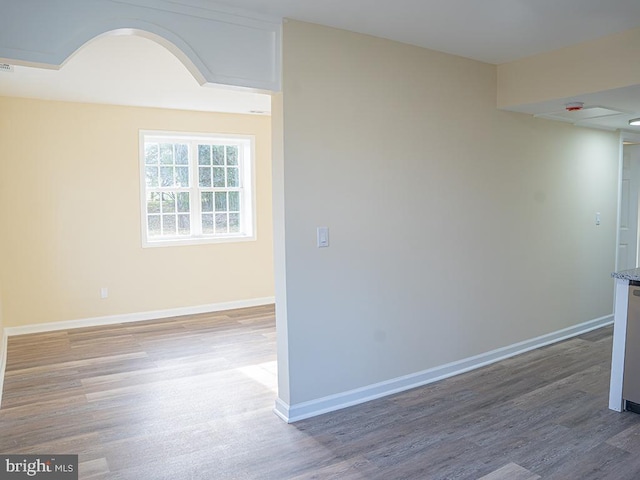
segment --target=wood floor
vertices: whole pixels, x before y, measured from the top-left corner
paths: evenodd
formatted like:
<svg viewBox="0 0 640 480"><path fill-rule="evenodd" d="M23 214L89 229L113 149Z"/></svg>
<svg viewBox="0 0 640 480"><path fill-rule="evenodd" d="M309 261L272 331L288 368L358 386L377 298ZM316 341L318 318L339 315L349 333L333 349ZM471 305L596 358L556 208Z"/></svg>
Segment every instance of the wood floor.
<svg viewBox="0 0 640 480"><path fill-rule="evenodd" d="M421 388L289 425L273 414L276 383L274 314L272 306L247 309L139 323L11 337L0 419L0 453L79 453L81 479L182 479L354 479L480 479L487 480L580 479L640 479L640 415L607 410L611 328L606 328Z"/></svg>

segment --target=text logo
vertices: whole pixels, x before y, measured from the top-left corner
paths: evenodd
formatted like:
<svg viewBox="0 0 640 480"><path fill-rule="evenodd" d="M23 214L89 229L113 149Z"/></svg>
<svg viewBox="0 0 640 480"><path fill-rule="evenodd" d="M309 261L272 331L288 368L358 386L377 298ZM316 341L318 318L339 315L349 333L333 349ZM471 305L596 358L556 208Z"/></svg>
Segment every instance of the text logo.
<svg viewBox="0 0 640 480"><path fill-rule="evenodd" d="M38 479L47 480L78 480L78 455L0 455L0 480Z"/></svg>

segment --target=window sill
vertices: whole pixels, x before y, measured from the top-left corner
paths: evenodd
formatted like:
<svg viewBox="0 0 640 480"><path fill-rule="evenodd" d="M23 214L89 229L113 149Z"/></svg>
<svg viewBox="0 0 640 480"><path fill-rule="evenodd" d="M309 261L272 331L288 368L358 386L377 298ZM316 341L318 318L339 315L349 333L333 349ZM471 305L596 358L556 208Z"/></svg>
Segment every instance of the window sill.
<svg viewBox="0 0 640 480"><path fill-rule="evenodd" d="M255 241L257 237L254 235L249 235L245 236L236 236L214 237L179 238L171 239L165 239L149 241L150 240L142 240L142 248L168 247L179 246L186 246L201 245L214 244L235 243Z"/></svg>

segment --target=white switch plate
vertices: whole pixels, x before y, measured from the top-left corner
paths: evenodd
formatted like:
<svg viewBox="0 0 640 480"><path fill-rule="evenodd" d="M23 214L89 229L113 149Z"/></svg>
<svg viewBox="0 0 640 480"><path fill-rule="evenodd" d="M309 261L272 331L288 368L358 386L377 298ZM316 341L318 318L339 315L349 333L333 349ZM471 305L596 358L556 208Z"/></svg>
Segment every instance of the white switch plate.
<svg viewBox="0 0 640 480"><path fill-rule="evenodd" d="M108 288L106 287L102 287L100 293L102 299L104 299L108 298Z"/></svg>
<svg viewBox="0 0 640 480"><path fill-rule="evenodd" d="M317 247L321 248L328 247L329 245L329 228L327 227L318 227L317 230Z"/></svg>
<svg viewBox="0 0 640 480"><path fill-rule="evenodd" d="M601 216L600 212L596 212L595 217L595 225L598 226L601 224Z"/></svg>

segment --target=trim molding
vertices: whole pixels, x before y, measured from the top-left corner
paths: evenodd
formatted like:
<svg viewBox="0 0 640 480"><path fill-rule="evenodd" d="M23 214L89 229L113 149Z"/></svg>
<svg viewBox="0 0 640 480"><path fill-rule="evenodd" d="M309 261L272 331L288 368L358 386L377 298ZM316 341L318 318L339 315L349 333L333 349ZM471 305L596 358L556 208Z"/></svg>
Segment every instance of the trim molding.
<svg viewBox="0 0 640 480"><path fill-rule="evenodd" d="M13 64L59 69L71 55L89 41L105 33L119 32L140 35L160 43L178 58L199 84L222 84L234 87L244 87L263 92L281 90L282 17L253 13L249 10L215 5L204 0L191 0L186 4L172 0L92 0L95 9L79 9L77 0L57 0L55 7L47 11L49 19L45 26L32 15L32 2L18 2L5 14L0 17L0 57L9 60ZM21 37L15 35L15 24L29 37L29 42L20 42Z"/></svg>
<svg viewBox="0 0 640 480"><path fill-rule="evenodd" d="M8 336L5 328L0 330L1 335L0 342L0 406L1 408L2 401L3 387L6 367L7 355Z"/></svg>
<svg viewBox="0 0 640 480"><path fill-rule="evenodd" d="M126 323L195 314L216 312L220 311L259 306L271 304L275 302L274 296L244 300L169 309L116 315L89 318L57 322L11 327L5 327L4 331L5 343L6 337L25 334L49 332L61 330Z"/></svg>
<svg viewBox="0 0 640 480"><path fill-rule="evenodd" d="M428 384L476 369L544 346L577 336L613 323L613 315L608 315L596 319L481 354L433 368L344 392L301 403L290 405L278 398L275 403L274 413L289 424L294 422L366 402L372 400Z"/></svg>
<svg viewBox="0 0 640 480"><path fill-rule="evenodd" d="M623 390L627 325L629 301L629 279L616 278L615 280L614 313L614 322L616 326L613 336L609 397L609 409L619 412L624 411Z"/></svg>

